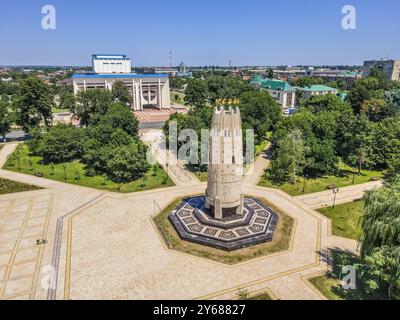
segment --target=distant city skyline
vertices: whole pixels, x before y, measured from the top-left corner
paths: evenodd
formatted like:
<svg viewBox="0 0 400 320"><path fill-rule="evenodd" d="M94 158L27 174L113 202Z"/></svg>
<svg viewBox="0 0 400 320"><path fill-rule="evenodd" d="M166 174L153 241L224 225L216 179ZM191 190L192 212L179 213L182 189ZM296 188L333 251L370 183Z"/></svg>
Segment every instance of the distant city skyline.
<svg viewBox="0 0 400 320"><path fill-rule="evenodd" d="M36 0L26 0L3 1L0 5L0 36L2 43L0 54L0 65L59 66L91 66L90 56L95 53L115 53L126 54L132 59L133 67L170 66L170 51L173 51L173 66L183 62L189 66L228 66L231 60L232 66L320 65L362 65L364 60L385 58L400 59L400 44L397 40L400 27L398 16L400 4L397 0L362 0L346 1L288 0L283 3L267 0L226 0L172 1L150 0L145 2L121 0L109 1L97 1L53 0L46 3ZM56 30L44 30L41 25L43 15L41 11L45 3L56 8ZM348 4L356 7L356 30L342 29L342 7Z"/></svg>

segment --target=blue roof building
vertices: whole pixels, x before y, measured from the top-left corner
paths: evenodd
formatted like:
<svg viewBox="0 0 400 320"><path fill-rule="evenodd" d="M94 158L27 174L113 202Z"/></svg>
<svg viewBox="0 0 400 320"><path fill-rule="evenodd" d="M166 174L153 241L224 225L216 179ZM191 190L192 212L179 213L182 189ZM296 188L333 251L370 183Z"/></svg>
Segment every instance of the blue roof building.
<svg viewBox="0 0 400 320"><path fill-rule="evenodd" d="M93 71L86 73L76 73L72 76L74 92L76 94L82 91L86 91L92 89L102 89L111 90L116 81L122 82L129 90L132 96L132 101L130 106L133 111L141 111L146 107L150 107L160 109L169 109L171 105L170 99L169 78L168 74L140 74L132 73L131 68L131 61L126 55L120 54L93 54L92 59Z"/></svg>

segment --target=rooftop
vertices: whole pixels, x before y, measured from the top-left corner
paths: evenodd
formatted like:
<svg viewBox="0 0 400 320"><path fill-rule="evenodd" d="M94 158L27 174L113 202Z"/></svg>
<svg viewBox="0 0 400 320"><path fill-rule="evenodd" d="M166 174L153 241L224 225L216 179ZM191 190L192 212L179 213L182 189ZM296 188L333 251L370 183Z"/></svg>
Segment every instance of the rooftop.
<svg viewBox="0 0 400 320"><path fill-rule="evenodd" d="M92 57L93 59L97 59L101 60L103 59L120 60L131 60L126 56L128 55L118 54L93 54Z"/></svg>
<svg viewBox="0 0 400 320"><path fill-rule="evenodd" d="M287 82L275 79L266 79L259 75L254 75L250 83L255 84L265 89L278 90L292 92L296 91L295 90L295 88L288 83Z"/></svg>
<svg viewBox="0 0 400 320"><path fill-rule="evenodd" d="M312 86L303 87L305 88L298 87L299 90L314 92L318 92L333 91L338 91L338 89L323 85L310 85Z"/></svg>
<svg viewBox="0 0 400 320"><path fill-rule="evenodd" d="M130 78L138 78L157 77L155 78L169 77L169 75L165 74L139 74L133 73L109 74L105 74L85 73L76 73L72 75L73 80L74 79L89 78L119 78L123 79Z"/></svg>

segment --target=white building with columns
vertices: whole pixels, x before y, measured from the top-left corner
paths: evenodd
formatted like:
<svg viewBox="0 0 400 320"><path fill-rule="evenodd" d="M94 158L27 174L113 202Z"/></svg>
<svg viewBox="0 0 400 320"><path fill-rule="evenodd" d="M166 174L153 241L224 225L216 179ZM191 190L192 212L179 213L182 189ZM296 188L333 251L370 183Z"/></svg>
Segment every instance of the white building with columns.
<svg viewBox="0 0 400 320"><path fill-rule="evenodd" d="M97 88L103 89L112 90L113 85L116 81L120 81L124 83L126 87L130 90L132 97L131 109L134 111L140 111L147 107L162 109L169 109L171 105L169 83L169 76L162 74L141 74L131 73L131 60L124 55L98 54L92 56L92 60L93 72L89 73L76 73L72 76L74 92L76 96L80 91L84 91Z"/></svg>

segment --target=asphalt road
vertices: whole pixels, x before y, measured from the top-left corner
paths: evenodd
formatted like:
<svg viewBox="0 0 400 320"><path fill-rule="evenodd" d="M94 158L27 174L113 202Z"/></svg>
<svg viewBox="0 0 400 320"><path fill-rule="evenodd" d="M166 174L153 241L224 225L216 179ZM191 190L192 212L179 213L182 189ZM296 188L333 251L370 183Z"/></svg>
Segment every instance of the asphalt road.
<svg viewBox="0 0 400 320"><path fill-rule="evenodd" d="M143 122L139 124L139 129L160 129L164 126L165 122Z"/></svg>
<svg viewBox="0 0 400 320"><path fill-rule="evenodd" d="M20 130L16 130L11 132L6 135L6 140L9 141L14 141L18 140L19 141L24 140L26 139L26 135L24 131ZM1 136L0 138L1 140Z"/></svg>

